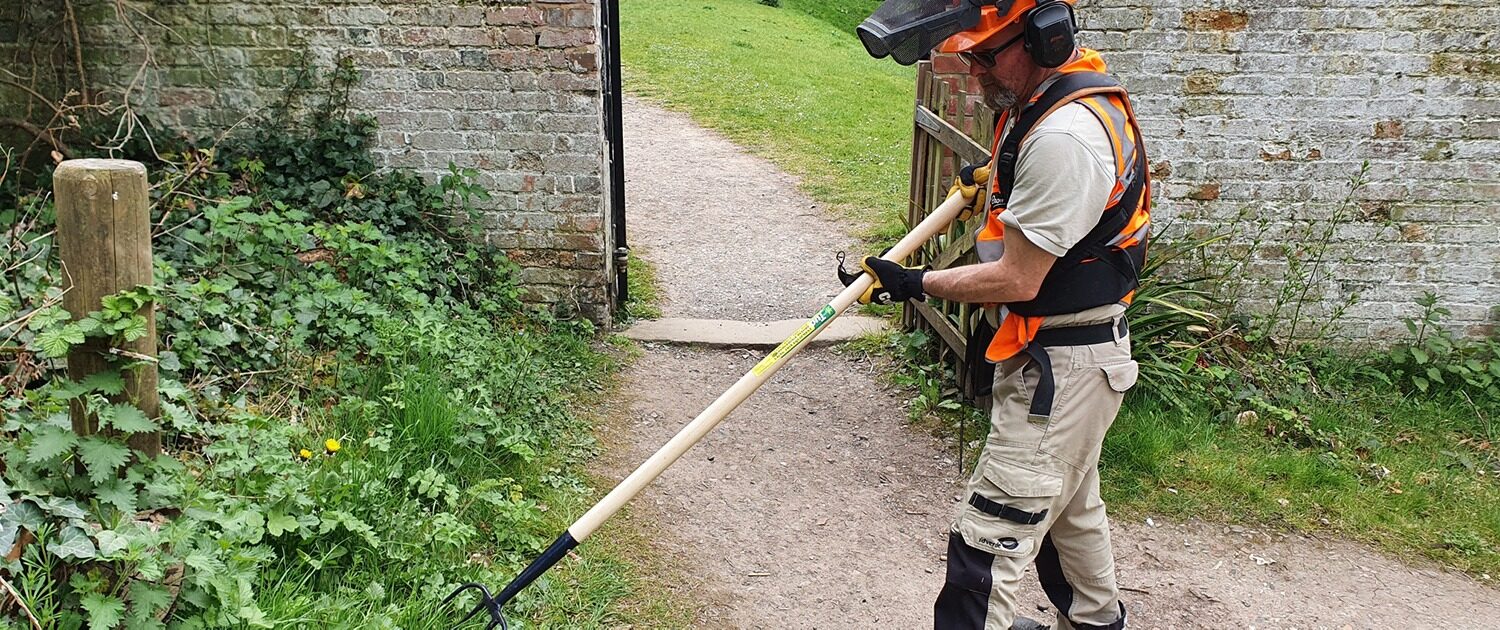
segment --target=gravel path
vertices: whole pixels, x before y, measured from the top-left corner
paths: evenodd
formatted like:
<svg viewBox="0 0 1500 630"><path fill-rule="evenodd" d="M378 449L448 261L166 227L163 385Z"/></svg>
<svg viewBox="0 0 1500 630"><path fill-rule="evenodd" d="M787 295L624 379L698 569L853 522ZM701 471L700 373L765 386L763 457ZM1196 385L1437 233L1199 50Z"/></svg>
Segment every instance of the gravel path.
<svg viewBox="0 0 1500 630"><path fill-rule="evenodd" d="M917 628L930 624L930 602L941 582L948 481L956 467L935 441L907 430L900 397L881 388L880 366L825 350L809 350L787 366L645 492L637 507L663 525L656 536L669 557L682 558L701 582L681 585L701 607L697 623L705 627L760 628ZM759 353L651 346L627 373L624 391L633 394L620 438L605 441L628 445L628 467L644 460L759 360Z"/></svg>
<svg viewBox="0 0 1500 630"><path fill-rule="evenodd" d="M837 250L852 250L854 241L813 201L796 190L797 179L712 132L697 126L686 116L626 98L624 118L629 239L636 254L655 264L664 290L664 316L759 321L809 317L841 289L832 270Z"/></svg>
<svg viewBox="0 0 1500 630"><path fill-rule="evenodd" d="M961 490L952 447L912 429L905 421L904 396L883 385L888 365L826 350L810 350L801 355L641 495L635 506L662 556L678 560L692 580L669 585L698 607L695 626L718 628L930 628L930 606L941 583L947 526ZM1428 567L1407 565L1362 545L1206 523L1113 523L1120 579L1135 628L1493 628L1500 617L1500 591L1461 575ZM846 240L791 188L795 181L675 115L629 100L626 115L633 239L661 269L671 315L765 320L806 316L838 288L826 275L828 253ZM603 472L619 479L640 463L760 359L758 353L648 345L627 373L606 443L615 445ZM688 169L711 173L725 200L693 204ZM767 261L775 277L796 280L752 286L738 271L746 259ZM1020 600L1048 620L1044 595L1030 582ZM811 231L771 231L768 225L790 221L819 226Z"/></svg>

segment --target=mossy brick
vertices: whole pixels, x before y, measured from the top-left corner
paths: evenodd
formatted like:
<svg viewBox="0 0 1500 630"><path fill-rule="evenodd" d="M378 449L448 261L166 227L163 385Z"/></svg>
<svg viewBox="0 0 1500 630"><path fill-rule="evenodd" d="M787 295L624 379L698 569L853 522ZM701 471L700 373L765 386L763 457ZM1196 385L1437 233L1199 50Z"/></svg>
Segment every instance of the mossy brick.
<svg viewBox="0 0 1500 630"><path fill-rule="evenodd" d="M223 25L208 27L203 33L205 41L208 45L215 46L223 45L253 47L276 47L285 46L288 42L287 27L278 25L262 26Z"/></svg>
<svg viewBox="0 0 1500 630"><path fill-rule="evenodd" d="M570 72L563 73L544 73L537 75L537 83L540 88L547 91L597 91L599 87L597 78Z"/></svg>
<svg viewBox="0 0 1500 630"><path fill-rule="evenodd" d="M276 67L283 68L295 66L301 60L301 52L286 48L257 48L243 51L245 55L244 65L259 67Z"/></svg>
<svg viewBox="0 0 1500 630"><path fill-rule="evenodd" d="M20 35L20 23L15 20L10 20L0 17L0 45L18 43ZM8 51L2 46L0 46L0 54Z"/></svg>
<svg viewBox="0 0 1500 630"><path fill-rule="evenodd" d="M587 284L597 272L585 270L550 267L539 267L523 268L520 273L520 277L523 283L529 285L550 285L571 286Z"/></svg>
<svg viewBox="0 0 1500 630"><path fill-rule="evenodd" d="M548 211L563 212L582 212L600 207L598 199L592 195L555 194L543 197L542 208Z"/></svg>
<svg viewBox="0 0 1500 630"><path fill-rule="evenodd" d="M416 66L427 69L440 69L453 67L459 64L460 55L458 51L446 48L426 49L417 52Z"/></svg>
<svg viewBox="0 0 1500 630"><path fill-rule="evenodd" d="M570 48L594 43L596 39L594 31L576 29L554 28L543 28L538 31L537 45L543 48Z"/></svg>
<svg viewBox="0 0 1500 630"><path fill-rule="evenodd" d="M538 34L530 29L520 28L508 28L503 30L501 36L504 42L510 46L528 47L536 45Z"/></svg>
<svg viewBox="0 0 1500 630"><path fill-rule="evenodd" d="M596 26L598 19L597 12L591 8L568 8L565 13L565 17L562 25L577 28L588 28Z"/></svg>

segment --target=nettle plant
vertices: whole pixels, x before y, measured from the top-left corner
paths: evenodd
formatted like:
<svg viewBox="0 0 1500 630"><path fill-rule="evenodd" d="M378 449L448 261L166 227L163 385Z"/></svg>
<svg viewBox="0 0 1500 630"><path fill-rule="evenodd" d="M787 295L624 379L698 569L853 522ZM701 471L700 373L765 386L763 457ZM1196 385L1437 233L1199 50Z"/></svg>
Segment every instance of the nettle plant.
<svg viewBox="0 0 1500 630"><path fill-rule="evenodd" d="M223 512L185 509L189 482L180 462L169 457L150 458L127 445L131 434L157 432L163 427L126 397L124 375L137 367L138 359L116 356L108 369L76 382L58 378L5 399L2 431L13 438L0 445L0 492L9 497L0 516L0 548L14 553L0 565L15 581L16 595L31 618L46 620L50 627L77 627L86 619L91 628L160 626L168 605L180 597L188 601L218 599L224 612L214 620L231 623L254 620L253 606L235 605L251 575L244 570L258 558L221 544ZM113 346L142 337L148 331L141 310L151 306L158 295L154 289L140 287L104 298L101 309L75 321L55 306L30 319L32 348L48 359L61 357L90 338L103 337ZM163 385L162 421L187 434L199 430L194 415L184 407L186 391L174 382ZM98 431L82 436L74 431L72 411L85 415Z"/></svg>
<svg viewBox="0 0 1500 630"><path fill-rule="evenodd" d="M1500 337L1493 336L1483 340L1471 340L1457 336L1442 325L1443 319L1451 315L1451 311L1440 305L1440 298L1430 291L1415 301L1423 310L1418 318L1402 318L1413 339L1411 343L1399 346L1390 351L1393 381L1424 394L1437 390L1470 390L1493 401L1500 402Z"/></svg>

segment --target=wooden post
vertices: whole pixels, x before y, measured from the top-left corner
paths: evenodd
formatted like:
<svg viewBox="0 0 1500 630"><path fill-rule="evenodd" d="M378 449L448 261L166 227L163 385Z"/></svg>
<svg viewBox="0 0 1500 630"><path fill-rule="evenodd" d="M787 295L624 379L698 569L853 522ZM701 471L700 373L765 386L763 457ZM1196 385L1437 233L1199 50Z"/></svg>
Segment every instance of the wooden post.
<svg viewBox="0 0 1500 630"><path fill-rule="evenodd" d="M58 241L62 262L71 286L64 297L64 305L75 320L101 308L101 298L153 282L147 173L144 165L130 160L79 159L62 162L54 172ZM68 376L75 381L111 368L112 361L127 362L131 360L112 354L108 338L90 338L85 344L75 347L68 357ZM124 374L126 400L138 406L149 418L159 417L157 365L137 360L138 365ZM143 308L148 332L139 339L119 346L120 350L153 358L157 357L154 304ZM133 434L127 439L132 448L154 458L161 450L160 432ZM72 425L77 434L88 435L98 432L97 419L84 414L80 404L72 409Z"/></svg>

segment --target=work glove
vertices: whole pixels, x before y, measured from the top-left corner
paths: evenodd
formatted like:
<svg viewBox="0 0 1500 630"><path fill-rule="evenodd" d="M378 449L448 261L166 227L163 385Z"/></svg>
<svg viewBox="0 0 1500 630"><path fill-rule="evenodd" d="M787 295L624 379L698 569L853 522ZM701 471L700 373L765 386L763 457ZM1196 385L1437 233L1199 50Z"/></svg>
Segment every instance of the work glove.
<svg viewBox="0 0 1500 630"><path fill-rule="evenodd" d="M987 205L988 199L988 186L990 174L990 165L986 164L968 165L961 168L953 184L948 193L950 197L956 192L960 192L969 203L958 216L958 221L966 221L977 212L983 212Z"/></svg>
<svg viewBox="0 0 1500 630"><path fill-rule="evenodd" d="M875 283L857 299L862 304L889 304L911 300L925 301L926 297L922 282L927 269L907 267L875 256L866 256L860 263L861 268L876 279ZM847 287L859 278L861 274L844 272L841 257L838 272L841 282Z"/></svg>

